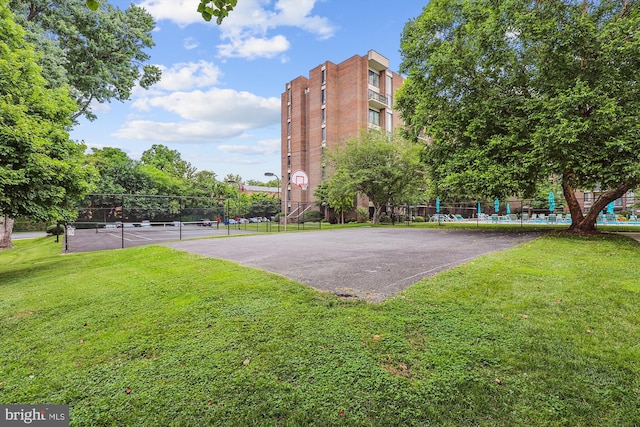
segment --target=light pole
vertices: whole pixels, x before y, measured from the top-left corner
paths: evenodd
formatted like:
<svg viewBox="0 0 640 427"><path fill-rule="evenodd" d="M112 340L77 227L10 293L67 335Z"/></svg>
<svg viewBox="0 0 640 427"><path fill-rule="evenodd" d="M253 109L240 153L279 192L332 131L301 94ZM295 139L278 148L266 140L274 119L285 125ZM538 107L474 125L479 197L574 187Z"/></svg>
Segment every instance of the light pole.
<svg viewBox="0 0 640 427"><path fill-rule="evenodd" d="M287 189L281 189L284 194L284 230L286 233L287 225ZM274 173L270 172L268 172L264 173L265 176L274 177L277 179L278 183L278 200L280 200L280 194L281 184L285 184L281 180L279 176ZM288 183L287 186L288 188ZM279 220L278 223L279 225Z"/></svg>

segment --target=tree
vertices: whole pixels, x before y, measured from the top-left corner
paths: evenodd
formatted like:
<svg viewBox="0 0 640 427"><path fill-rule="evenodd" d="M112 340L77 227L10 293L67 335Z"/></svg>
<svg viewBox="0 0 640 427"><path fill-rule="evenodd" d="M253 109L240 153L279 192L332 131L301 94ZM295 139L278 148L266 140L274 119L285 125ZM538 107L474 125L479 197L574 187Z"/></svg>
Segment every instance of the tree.
<svg viewBox="0 0 640 427"><path fill-rule="evenodd" d="M408 76L395 100L413 138L428 134L423 157L438 192L474 197L532 196L540 183L554 176L561 181L564 195L572 216L571 231L593 232L598 213L609 203L640 184L640 86L637 72L640 67L640 7L634 1L542 1L440 0L430 2L421 15L406 25L401 42L402 62L400 70ZM597 184L607 189L594 204L586 217L579 206L574 190L594 188Z"/></svg>
<svg viewBox="0 0 640 427"><path fill-rule="evenodd" d="M344 168L338 168L335 174L316 188L316 196L321 198L321 202L325 202L327 206L340 213L340 220L341 224L345 224L344 217L345 211L349 211L354 207L357 194L354 181L349 178L348 171Z"/></svg>
<svg viewBox="0 0 640 427"><path fill-rule="evenodd" d="M36 220L58 220L72 218L75 213L74 202L88 190L92 168L83 168L84 145L75 143L69 139L68 128L71 123L70 116L75 107L67 88L48 89L37 62L33 47L25 39L25 32L14 20L14 16L9 9L6 0L0 0L0 150L2 161L0 165L0 213L3 218L0 237L0 249L12 247L11 238L13 219L17 216L27 216Z"/></svg>
<svg viewBox="0 0 640 427"><path fill-rule="evenodd" d="M357 192L366 196L374 206L373 224L378 224L382 208L388 204L400 204L415 197L421 191L425 184L424 167L420 161L419 154L419 147L396 134L389 135L385 132L375 131L363 131L359 136L347 141L335 151L330 153L330 160L335 172L334 177L342 183L336 184L337 188L350 186ZM339 190L336 194L347 194Z"/></svg>
<svg viewBox="0 0 640 427"><path fill-rule="evenodd" d="M146 150L142 153L141 160L142 164L152 166L176 178L191 179L196 172L196 168L192 167L190 163L182 159L180 153L176 150L172 150L161 144L154 144L151 149Z"/></svg>
<svg viewBox="0 0 640 427"><path fill-rule="evenodd" d="M146 50L154 45L151 34L156 24L150 14L140 7L133 5L123 11L103 2L94 13L75 0L10 0L11 8L19 17L19 22L27 31L29 40L36 45L40 55L39 62L43 67L51 88L69 84L72 89L71 94L77 102L77 107L71 115L73 120L83 115L92 120L96 117L91 110L91 102L125 101L129 99L133 87L137 84L146 89L160 80L161 73L158 67L144 64L150 59Z"/></svg>

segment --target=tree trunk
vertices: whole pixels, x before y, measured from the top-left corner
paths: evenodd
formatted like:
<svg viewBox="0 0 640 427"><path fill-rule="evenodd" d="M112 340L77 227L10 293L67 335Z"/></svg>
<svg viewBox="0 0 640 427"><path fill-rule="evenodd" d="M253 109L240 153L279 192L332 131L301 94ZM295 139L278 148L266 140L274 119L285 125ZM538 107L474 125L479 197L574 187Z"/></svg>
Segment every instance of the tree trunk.
<svg viewBox="0 0 640 427"><path fill-rule="evenodd" d="M377 225L375 224L379 224L380 220L380 217L382 206L381 204L375 204L374 202L374 211L372 220L372 224Z"/></svg>
<svg viewBox="0 0 640 427"><path fill-rule="evenodd" d="M6 249L13 248L11 237L12 232L14 223L14 219L5 215L0 217L1 221L0 226L0 251Z"/></svg>
<svg viewBox="0 0 640 427"><path fill-rule="evenodd" d="M571 176L564 175L562 184L564 195L570 210L572 221L569 231L576 233L592 233L596 231L596 223L599 213L606 208L609 203L623 196L630 188L627 184L622 184L616 188L605 192L598 197L594 202L586 217L582 212L576 198L574 189L571 184Z"/></svg>

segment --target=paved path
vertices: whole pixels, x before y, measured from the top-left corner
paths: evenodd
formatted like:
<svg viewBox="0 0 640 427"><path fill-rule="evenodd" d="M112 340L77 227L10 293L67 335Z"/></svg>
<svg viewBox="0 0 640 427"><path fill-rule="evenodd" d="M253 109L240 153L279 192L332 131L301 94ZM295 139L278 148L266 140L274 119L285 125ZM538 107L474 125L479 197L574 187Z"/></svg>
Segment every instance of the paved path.
<svg viewBox="0 0 640 427"><path fill-rule="evenodd" d="M373 301L380 301L423 279L487 253L506 249L538 237L541 233L521 232L497 232L493 231L386 228L359 228L355 229L297 233L253 235L222 239L209 239L165 243L166 246L206 256L234 261L244 265L271 271L321 290L332 292L339 295L352 296Z"/></svg>

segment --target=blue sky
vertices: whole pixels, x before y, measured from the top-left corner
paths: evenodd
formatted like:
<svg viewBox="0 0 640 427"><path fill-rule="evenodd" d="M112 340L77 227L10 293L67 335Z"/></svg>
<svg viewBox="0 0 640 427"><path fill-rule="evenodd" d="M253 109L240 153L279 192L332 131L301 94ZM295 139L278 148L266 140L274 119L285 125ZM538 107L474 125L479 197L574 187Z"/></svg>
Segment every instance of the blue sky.
<svg viewBox="0 0 640 427"><path fill-rule="evenodd" d="M90 147L118 147L136 159L154 144L162 144L176 150L197 169L214 171L221 180L228 174L240 175L245 181L251 179L265 181L264 172L280 173L280 94L285 90L285 84L327 60L338 63L356 54L364 56L371 48L390 59L390 68L397 71L400 64L399 45L401 33L406 22L420 14L428 0L400 0L393 2L378 0L239 0L236 8L221 26L204 22L195 10L198 0L144 0L135 2L154 16L157 25L153 35L156 46L149 51L151 62L163 69L163 80L149 90L135 89L130 101L92 106L99 118L93 122L82 121L72 132L72 138L84 141ZM126 9L130 1L110 0L111 4Z"/></svg>

